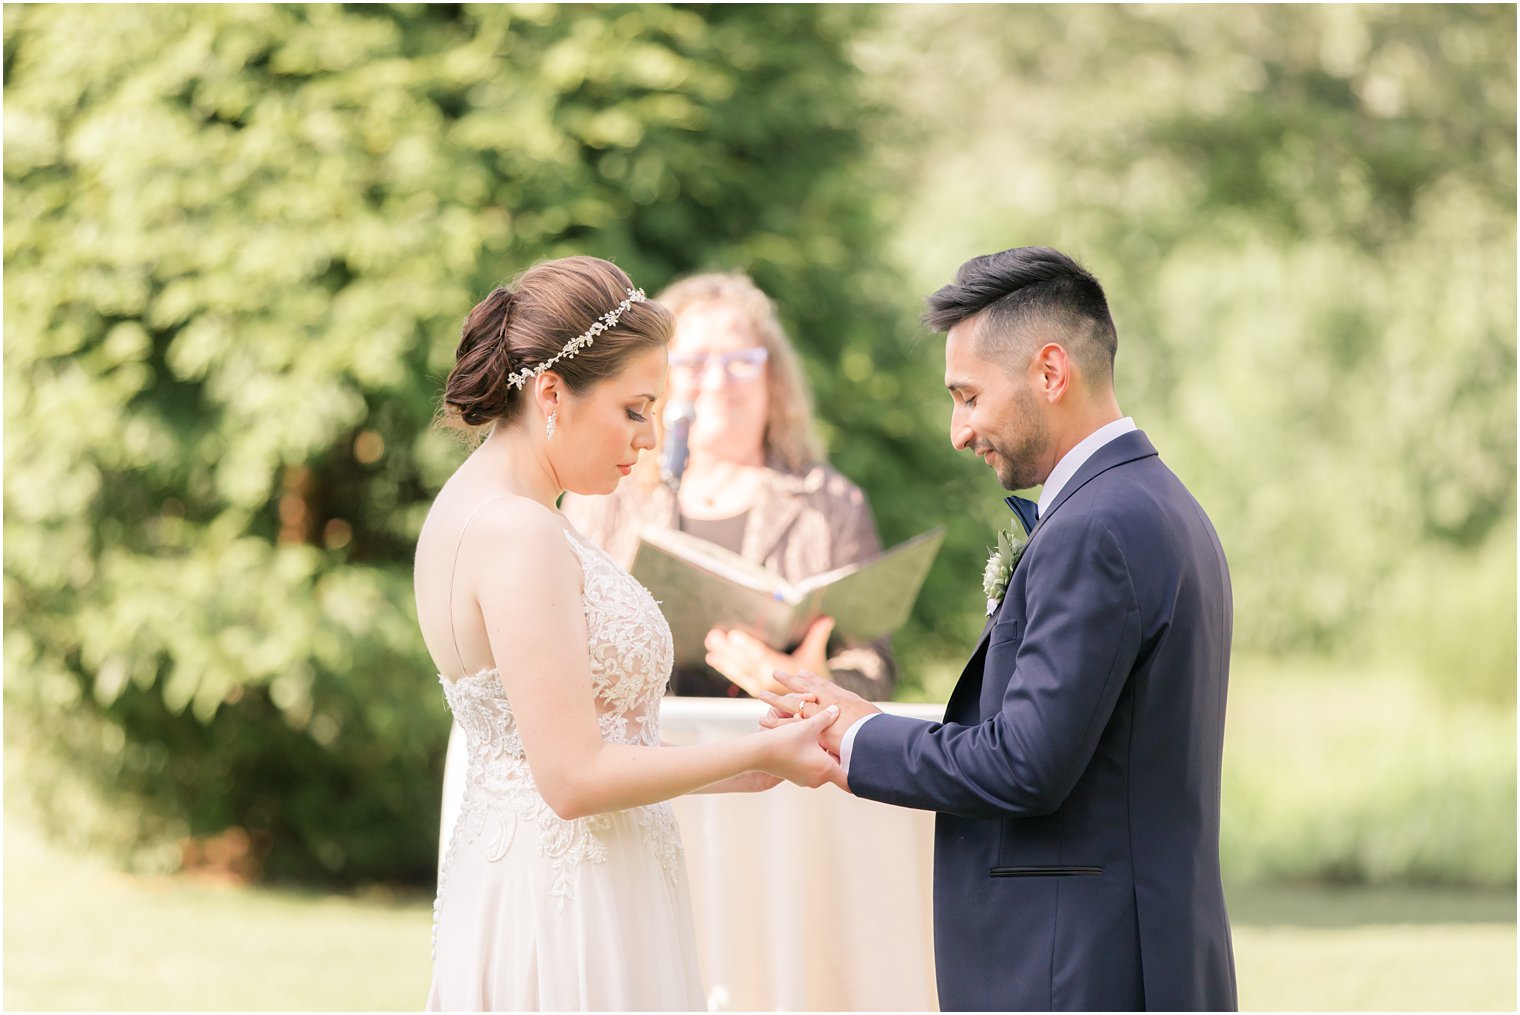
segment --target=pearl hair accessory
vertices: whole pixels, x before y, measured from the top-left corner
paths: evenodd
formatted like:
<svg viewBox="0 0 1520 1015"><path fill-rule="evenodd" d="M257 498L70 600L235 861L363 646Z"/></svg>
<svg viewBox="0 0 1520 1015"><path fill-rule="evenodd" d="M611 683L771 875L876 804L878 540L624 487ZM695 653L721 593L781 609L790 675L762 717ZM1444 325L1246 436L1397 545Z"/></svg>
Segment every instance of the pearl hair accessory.
<svg viewBox="0 0 1520 1015"><path fill-rule="evenodd" d="M520 391L528 381L549 369L562 358L572 358L580 351L590 346L598 335L616 326L618 319L633 303L644 302L646 297L643 289L624 289L628 296L619 305L601 317L585 332L568 342L559 353L534 367L524 369L508 376L505 382Z"/></svg>

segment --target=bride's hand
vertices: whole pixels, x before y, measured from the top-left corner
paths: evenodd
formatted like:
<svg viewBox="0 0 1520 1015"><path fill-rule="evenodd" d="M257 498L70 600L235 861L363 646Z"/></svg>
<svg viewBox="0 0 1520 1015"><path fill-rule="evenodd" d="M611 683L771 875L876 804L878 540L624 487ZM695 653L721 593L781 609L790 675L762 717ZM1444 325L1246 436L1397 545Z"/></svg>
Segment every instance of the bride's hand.
<svg viewBox="0 0 1520 1015"><path fill-rule="evenodd" d="M765 749L765 758L760 768L773 775L807 788L815 788L827 782L842 783L843 775L836 758L819 745L820 736L839 716L838 706L830 706L809 718L796 720L760 733Z"/></svg>

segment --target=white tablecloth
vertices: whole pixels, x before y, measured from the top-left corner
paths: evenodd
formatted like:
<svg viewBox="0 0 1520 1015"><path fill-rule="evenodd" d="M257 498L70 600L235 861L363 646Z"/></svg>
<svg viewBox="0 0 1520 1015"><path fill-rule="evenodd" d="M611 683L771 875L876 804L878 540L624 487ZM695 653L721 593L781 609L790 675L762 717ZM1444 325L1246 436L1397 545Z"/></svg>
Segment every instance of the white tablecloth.
<svg viewBox="0 0 1520 1015"><path fill-rule="evenodd" d="M697 794L674 801L686 850L704 978L713 1010L936 1010L932 942L932 814L861 801L830 786L811 791L785 784L761 794ZM766 706L749 699L666 698L662 705L662 739L677 745L725 740L753 731ZM443 803L443 829L451 829L463 786L462 736L452 738ZM943 715L943 705L885 705L885 711L936 720Z"/></svg>

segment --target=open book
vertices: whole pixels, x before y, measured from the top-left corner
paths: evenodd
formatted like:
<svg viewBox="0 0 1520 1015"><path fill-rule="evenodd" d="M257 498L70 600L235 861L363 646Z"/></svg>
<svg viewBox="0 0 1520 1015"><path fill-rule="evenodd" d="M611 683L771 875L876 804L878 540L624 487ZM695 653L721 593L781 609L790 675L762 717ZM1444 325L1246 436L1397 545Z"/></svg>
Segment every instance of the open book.
<svg viewBox="0 0 1520 1015"><path fill-rule="evenodd" d="M793 583L727 549L679 531L651 529L644 531L630 572L657 598L673 632L677 666L703 666L706 655L704 638L713 626L743 628L780 652L797 644L812 620L827 614L836 620L835 637L855 645L892 633L906 621L945 533L940 526L870 558Z"/></svg>

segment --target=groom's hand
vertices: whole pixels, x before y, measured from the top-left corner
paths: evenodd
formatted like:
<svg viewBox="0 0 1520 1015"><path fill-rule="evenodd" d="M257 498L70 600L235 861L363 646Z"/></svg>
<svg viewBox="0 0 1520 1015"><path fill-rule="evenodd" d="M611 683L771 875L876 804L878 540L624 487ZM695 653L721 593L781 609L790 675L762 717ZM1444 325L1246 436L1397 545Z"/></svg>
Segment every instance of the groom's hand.
<svg viewBox="0 0 1520 1015"><path fill-rule="evenodd" d="M767 693L758 696L772 706L778 716L795 714L797 696L802 695L824 707L835 704L840 710L839 719L823 730L819 745L837 757L845 734L859 719L872 714L879 714L881 710L857 695L811 673L801 672L795 674L777 670L772 676L792 694L785 698Z"/></svg>

